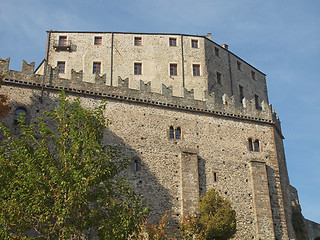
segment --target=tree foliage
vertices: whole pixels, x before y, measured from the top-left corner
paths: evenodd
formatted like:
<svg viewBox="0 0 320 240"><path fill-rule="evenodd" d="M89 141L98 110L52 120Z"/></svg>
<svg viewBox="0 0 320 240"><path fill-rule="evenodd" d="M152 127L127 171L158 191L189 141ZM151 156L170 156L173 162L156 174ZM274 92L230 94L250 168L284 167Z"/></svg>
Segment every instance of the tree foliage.
<svg viewBox="0 0 320 240"><path fill-rule="evenodd" d="M0 94L0 118L6 117L5 116L10 110L10 108L8 104L8 100L7 96L6 96L2 94ZM4 75L0 75L0 89L3 82Z"/></svg>
<svg viewBox="0 0 320 240"><path fill-rule="evenodd" d="M145 214L143 204L124 179L118 175L127 167L128 162L119 158L117 151L103 144L102 140L104 131L109 122L103 115L104 103L93 109L86 109L81 106L79 98L71 103L62 91L59 105L51 111L45 113L46 119L39 119L36 125L27 125L21 116L19 123L20 130L17 137L1 124L0 128L3 132L5 137L0 144L0 239L27 239L35 237L42 239L89 239L96 235L100 239L127 239L130 234L137 230L137 224L144 220Z"/></svg>
<svg viewBox="0 0 320 240"><path fill-rule="evenodd" d="M198 222L200 229L200 235L204 237L204 239L224 240L232 238L236 232L236 215L235 211L231 207L231 205L229 201L218 195L218 191L212 189L207 192L206 196L201 197L199 204L199 217Z"/></svg>

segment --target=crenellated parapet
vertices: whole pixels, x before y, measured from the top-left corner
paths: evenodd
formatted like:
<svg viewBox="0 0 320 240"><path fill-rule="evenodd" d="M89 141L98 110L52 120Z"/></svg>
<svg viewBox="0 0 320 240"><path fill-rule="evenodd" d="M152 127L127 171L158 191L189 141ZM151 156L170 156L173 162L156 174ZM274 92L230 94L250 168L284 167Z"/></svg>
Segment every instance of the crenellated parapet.
<svg viewBox="0 0 320 240"><path fill-rule="evenodd" d="M5 60L0 59L0 74L4 74L7 83L24 85L40 87L45 90L54 89L63 89L67 92L71 92L79 94L85 94L94 95L107 98L119 99L125 101L136 102L161 106L183 110L194 111L217 115L227 117L246 119L250 121L259 121L274 124L281 133L280 121L271 105L263 101L257 105L254 99L249 99L243 98L242 105L236 104L235 96L229 96L225 94L221 97L214 93L204 92L202 100L194 99L194 90L182 89L182 97L173 96L173 87L162 84L161 93L151 92L151 82L146 82L140 81L139 89L133 89L129 88L129 79L118 79L118 86L112 86L106 85L106 75L95 74L95 83L87 82L83 78L83 72L71 70L71 80L59 77L58 68L53 68L48 64L45 76L34 74L34 63L29 64L23 60L22 71L17 71L9 70L9 66L10 58L3 59Z"/></svg>

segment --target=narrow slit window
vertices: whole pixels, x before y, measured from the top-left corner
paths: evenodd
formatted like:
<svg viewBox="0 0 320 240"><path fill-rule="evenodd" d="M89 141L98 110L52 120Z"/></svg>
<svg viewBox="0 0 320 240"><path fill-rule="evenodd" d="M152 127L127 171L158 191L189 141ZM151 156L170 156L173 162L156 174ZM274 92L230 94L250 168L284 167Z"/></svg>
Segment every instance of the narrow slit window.
<svg viewBox="0 0 320 240"><path fill-rule="evenodd" d="M178 141L179 140L181 139L181 130L179 126L178 128L176 128L175 133L175 137Z"/></svg>
<svg viewBox="0 0 320 240"><path fill-rule="evenodd" d="M253 71L251 71L251 75L253 80L256 80L256 73Z"/></svg>
<svg viewBox="0 0 320 240"><path fill-rule="evenodd" d="M259 140L255 140L254 145L254 150L255 152L259 152L260 151L259 144Z"/></svg>
<svg viewBox="0 0 320 240"><path fill-rule="evenodd" d="M217 174L218 173L214 172L214 182L217 182Z"/></svg>
<svg viewBox="0 0 320 240"><path fill-rule="evenodd" d="M217 83L221 85L222 84L221 79L221 73L220 72L216 72L217 79Z"/></svg>
<svg viewBox="0 0 320 240"><path fill-rule="evenodd" d="M133 171L136 172L140 171L141 167L141 161L139 157L137 156L136 156L132 158L133 167Z"/></svg>
<svg viewBox="0 0 320 240"><path fill-rule="evenodd" d="M216 56L219 57L219 50L216 46L214 49L214 51Z"/></svg>
<svg viewBox="0 0 320 240"><path fill-rule="evenodd" d="M237 69L241 71L241 62L237 61Z"/></svg>
<svg viewBox="0 0 320 240"><path fill-rule="evenodd" d="M260 110L259 97L258 95L255 95L255 106L257 110Z"/></svg>
<svg viewBox="0 0 320 240"><path fill-rule="evenodd" d="M251 137L250 139L249 137L248 142L249 151L253 151L253 143Z"/></svg>
<svg viewBox="0 0 320 240"><path fill-rule="evenodd" d="M239 85L239 92L240 102L242 103L243 98L244 100L243 86Z"/></svg>

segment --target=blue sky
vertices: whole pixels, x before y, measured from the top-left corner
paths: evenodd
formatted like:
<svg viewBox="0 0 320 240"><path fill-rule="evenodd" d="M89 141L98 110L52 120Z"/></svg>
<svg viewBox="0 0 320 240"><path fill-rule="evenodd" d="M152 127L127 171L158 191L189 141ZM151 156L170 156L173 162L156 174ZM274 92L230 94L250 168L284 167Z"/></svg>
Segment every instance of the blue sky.
<svg viewBox="0 0 320 240"><path fill-rule="evenodd" d="M309 219L320 223L320 140L320 106L320 70L320 1L316 0L303 1L299 0L194 0L111 0L81 0L55 1L35 0L0 0L0 58L11 57L10 69L20 70L22 58L28 62L35 61L37 66L44 58L46 42L46 30L120 31L135 32L182 33L204 35L211 31L213 40L219 44L228 44L231 51L263 72L267 74L269 99L280 117L282 124L288 169L291 183L298 190L304 216Z"/></svg>

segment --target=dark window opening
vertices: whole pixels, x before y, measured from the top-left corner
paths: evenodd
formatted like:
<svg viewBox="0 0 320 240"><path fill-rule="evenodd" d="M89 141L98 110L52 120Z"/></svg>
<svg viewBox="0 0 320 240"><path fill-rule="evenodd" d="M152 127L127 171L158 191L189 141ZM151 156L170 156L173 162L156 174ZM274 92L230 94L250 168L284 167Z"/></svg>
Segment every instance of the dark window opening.
<svg viewBox="0 0 320 240"><path fill-rule="evenodd" d="M257 95L255 95L255 106L257 110L261 110L261 108L259 102L259 96Z"/></svg>
<svg viewBox="0 0 320 240"><path fill-rule="evenodd" d="M219 50L216 46L214 49L215 53L216 56L219 57Z"/></svg>
<svg viewBox="0 0 320 240"><path fill-rule="evenodd" d="M260 151L259 146L259 140L255 140L254 145L254 150L255 152L259 152Z"/></svg>
<svg viewBox="0 0 320 240"><path fill-rule="evenodd" d="M251 71L251 75L253 80L256 80L256 75L254 71Z"/></svg>
<svg viewBox="0 0 320 240"><path fill-rule="evenodd" d="M253 151L253 143L251 137L250 139L249 137L248 142L249 151Z"/></svg>
<svg viewBox="0 0 320 240"><path fill-rule="evenodd" d="M59 46L66 46L67 44L67 36L59 36Z"/></svg>
<svg viewBox="0 0 320 240"><path fill-rule="evenodd" d="M102 37L100 37L96 36L94 39L94 45L101 45L102 43Z"/></svg>
<svg viewBox="0 0 320 240"><path fill-rule="evenodd" d="M198 48L198 40L191 40L192 49L193 48Z"/></svg>
<svg viewBox="0 0 320 240"><path fill-rule="evenodd" d="M134 45L137 46L141 46L142 44L142 38L140 37L135 37L134 40Z"/></svg>
<svg viewBox="0 0 320 240"><path fill-rule="evenodd" d="M219 72L216 73L217 79L217 83L221 85L221 73Z"/></svg>
<svg viewBox="0 0 320 240"><path fill-rule="evenodd" d="M242 71L241 70L241 62L237 61L237 66L238 70Z"/></svg>
<svg viewBox="0 0 320 240"><path fill-rule="evenodd" d="M136 156L132 158L133 167L133 171L136 172L140 171L141 169L141 161L139 157L137 156Z"/></svg>
<svg viewBox="0 0 320 240"><path fill-rule="evenodd" d="M25 108L24 107L20 107L16 109L14 115L14 123L16 126L19 122L19 120L22 116L22 120L25 122L26 120L27 112Z"/></svg>
<svg viewBox="0 0 320 240"><path fill-rule="evenodd" d="M176 138L176 139L180 140L178 139L181 139L181 131L180 127L178 127L175 132Z"/></svg>
<svg viewBox="0 0 320 240"><path fill-rule="evenodd" d="M176 43L176 38L169 38L169 46L177 46Z"/></svg>
<svg viewBox="0 0 320 240"><path fill-rule="evenodd" d="M170 64L170 76L177 76L177 64Z"/></svg>
<svg viewBox="0 0 320 240"><path fill-rule="evenodd" d="M94 62L93 65L93 71L94 75L95 73L100 74L101 72L101 63L99 62Z"/></svg>
<svg viewBox="0 0 320 240"><path fill-rule="evenodd" d="M173 126L170 126L169 133L169 137L170 139L174 139L174 130Z"/></svg>
<svg viewBox="0 0 320 240"><path fill-rule="evenodd" d="M142 75L142 63L134 63L134 74L137 75Z"/></svg>
<svg viewBox="0 0 320 240"><path fill-rule="evenodd" d="M241 103L244 98L243 87L243 86L239 85L239 91L240 101Z"/></svg>
<svg viewBox="0 0 320 240"><path fill-rule="evenodd" d="M217 173L215 171L214 176L214 182L217 182Z"/></svg>
<svg viewBox="0 0 320 240"><path fill-rule="evenodd" d="M200 65L198 64L194 64L193 67L193 76L200 76Z"/></svg>
<svg viewBox="0 0 320 240"><path fill-rule="evenodd" d="M63 61L59 61L57 64L58 68L58 72L61 73L65 73L65 62Z"/></svg>

